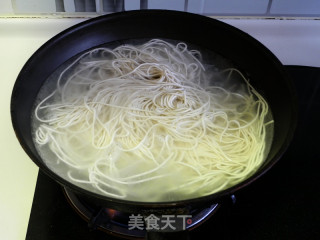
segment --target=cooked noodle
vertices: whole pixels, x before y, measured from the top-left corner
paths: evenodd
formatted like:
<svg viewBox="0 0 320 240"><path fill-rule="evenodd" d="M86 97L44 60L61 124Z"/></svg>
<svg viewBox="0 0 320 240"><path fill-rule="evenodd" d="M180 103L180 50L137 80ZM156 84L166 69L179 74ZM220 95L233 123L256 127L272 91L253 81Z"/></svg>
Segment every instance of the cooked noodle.
<svg viewBox="0 0 320 240"><path fill-rule="evenodd" d="M42 100L35 108L35 119L41 124L36 128L35 141L40 148L47 146L57 159L57 163L49 163L53 167L59 164L69 165L67 179L92 191L96 191L111 197L140 201L172 201L211 194L241 182L257 170L266 157L266 126L274 123L266 118L269 112L267 103L238 70L232 68L221 71L219 75L224 76L226 82L235 76L241 78L245 87L240 92L212 84L212 76L205 70L199 51L188 49L185 43L172 44L161 40L155 39L139 46L123 45L113 49L103 48L94 49L80 56L60 74L55 91Z"/></svg>

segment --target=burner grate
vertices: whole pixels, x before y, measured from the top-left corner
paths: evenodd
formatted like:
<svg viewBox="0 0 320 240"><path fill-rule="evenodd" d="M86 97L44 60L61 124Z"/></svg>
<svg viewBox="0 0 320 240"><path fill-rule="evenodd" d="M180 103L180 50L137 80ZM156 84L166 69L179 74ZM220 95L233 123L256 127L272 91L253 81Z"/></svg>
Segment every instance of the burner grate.
<svg viewBox="0 0 320 240"><path fill-rule="evenodd" d="M152 231L159 229L163 229L171 232L179 230L191 230L199 226L213 215L218 210L219 206L218 204L212 204L211 206L201 209L189 209L188 213L179 215L177 214L165 215L163 220L159 214L146 211L140 214L136 214L121 212L113 209L96 206L80 198L71 191L64 188L65 195L69 203L76 212L87 222L90 229L93 230L99 229L112 235L128 239L143 239L147 233L146 228ZM140 225L132 225L134 219L137 220L141 220ZM149 226L151 226L148 222L151 218L149 217L153 217L153 225L154 229ZM158 220L155 224L154 220Z"/></svg>

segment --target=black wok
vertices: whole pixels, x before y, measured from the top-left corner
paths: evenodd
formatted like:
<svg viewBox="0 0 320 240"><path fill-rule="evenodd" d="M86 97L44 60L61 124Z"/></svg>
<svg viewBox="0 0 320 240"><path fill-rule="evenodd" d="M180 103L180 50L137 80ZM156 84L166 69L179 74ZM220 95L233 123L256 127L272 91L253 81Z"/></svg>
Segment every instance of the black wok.
<svg viewBox="0 0 320 240"><path fill-rule="evenodd" d="M240 30L214 19L198 15L182 12L158 10L146 10L117 13L95 18L76 25L62 32L48 41L38 50L33 55L24 66L17 79L12 93L11 106L12 123L17 137L25 151L41 170L68 189L102 206L129 212L137 212L148 209L163 209L202 205L221 201L254 181L269 170L281 157L287 148L294 132L296 121L296 113L295 96L292 90L291 83L281 63L269 50L256 40ZM115 199L90 192L76 186L60 177L48 168L38 154L32 139L31 126L31 113L33 105L40 88L44 82L59 66L72 57L90 48L111 42L132 39L144 39L163 38L184 41L214 51L229 60L249 78L252 85L265 97L272 111L274 119L274 137L269 154L265 162L256 173L246 180L226 190L204 197L174 202L159 202L151 203L137 202Z"/></svg>

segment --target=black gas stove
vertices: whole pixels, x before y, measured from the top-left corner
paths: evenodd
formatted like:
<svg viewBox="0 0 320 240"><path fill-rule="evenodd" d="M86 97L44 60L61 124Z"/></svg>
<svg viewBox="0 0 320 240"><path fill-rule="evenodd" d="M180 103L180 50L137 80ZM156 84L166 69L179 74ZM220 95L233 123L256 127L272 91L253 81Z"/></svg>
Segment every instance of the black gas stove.
<svg viewBox="0 0 320 240"><path fill-rule="evenodd" d="M194 227L189 233L190 239L224 239L267 240L288 239L293 240L320 239L320 118L320 68L296 66L285 66L294 81L297 92L299 104L299 120L295 136L289 148L280 161L266 174L251 185L237 193L230 203L222 204L208 213L208 217ZM59 185L40 171L38 177L28 228L25 240L105 240L120 239L114 234L109 234L96 228L86 221L70 205L68 198L60 185Z"/></svg>

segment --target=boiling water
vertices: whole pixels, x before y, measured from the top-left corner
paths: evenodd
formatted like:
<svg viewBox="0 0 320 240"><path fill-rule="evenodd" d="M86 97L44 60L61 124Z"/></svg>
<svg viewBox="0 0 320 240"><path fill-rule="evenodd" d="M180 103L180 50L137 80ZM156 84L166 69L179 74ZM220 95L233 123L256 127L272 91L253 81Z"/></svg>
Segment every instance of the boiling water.
<svg viewBox="0 0 320 240"><path fill-rule="evenodd" d="M146 148L153 146L152 152L134 151L127 151L123 149L134 146L134 144L127 141L127 146L123 146L124 143L115 142L111 146L98 149L92 145L92 131L99 131L85 129L79 132L80 126L76 126L79 135L74 138L70 137L70 133L52 133L58 135L61 146L53 140L39 144L35 139L35 144L39 154L47 166L54 172L63 178L80 187L99 194L122 199L145 202L172 201L193 198L213 193L231 186L239 182L239 179L234 180L232 174L226 173L222 177L216 158L212 162L206 162L201 166L190 166L189 158L198 159L199 163L204 161L209 147L202 143L194 147L194 142L178 141L173 141L166 131L160 128L157 130L158 136L152 138L152 142L144 141ZM229 106L234 106L242 99L240 95L249 95L248 88L241 75L222 70L236 67L232 63L216 53L188 44L188 49L195 49L201 53L202 57L201 61L205 69L203 81L199 82L200 88L217 93L222 88L233 93L232 98L227 94L222 94L214 99L222 104L227 101ZM89 72L83 73L78 80L80 84L65 88L64 95L51 93L57 91L57 82L62 72L64 77L60 79L60 86L66 86L67 79L78 71L82 60L94 61L111 60L113 56L106 54L100 54L98 50L96 53L87 55L77 63L73 64L80 54L65 62L47 79L40 90L34 108L43 100L52 95L46 102L46 105L59 105L63 102L68 103L75 101L81 96L85 97L91 86L90 84L86 84L87 78L102 78L101 74L97 77L96 70L90 68ZM269 152L273 135L273 124L269 123L265 129L266 133L264 141L265 146L258 155L262 153L264 160ZM68 104L54 113L46 110L45 108L38 112L40 118L49 119L58 117L57 112L68 109ZM139 40L113 43L103 46L112 49L120 45L126 44L138 46L148 40ZM36 139L35 132L45 123L38 121L36 117L32 116L32 128ZM218 173L214 182L214 174L210 174L210 178L206 177L209 173L201 175L204 170L200 168L209 168ZM105 116L110 114L110 119L119 114L111 108L106 108ZM177 155L167 147L171 144L183 150ZM257 166L242 177L241 181L252 175L259 166ZM272 114L270 110L263 121L266 123L272 121ZM101 66L106 68L103 73L106 78L111 77L108 66ZM239 172L243 167L241 161L234 171ZM70 119L62 119L62 125L67 125ZM232 119L233 112L228 111L228 118ZM149 154L155 157L154 161L150 161ZM165 39L175 45L179 42ZM145 92L145 96L153 97L151 93ZM91 114L85 121L92 121ZM237 158L233 158L227 161L236 162ZM202 180L197 180L196 175L202 176ZM244 156L239 150L239 159ZM65 161L70 156L77 158ZM99 164L94 167L94 162L99 160ZM162 141L169 141L166 146ZM213 90L209 90L210 86L214 86ZM98 90L103 92L103 88Z"/></svg>

